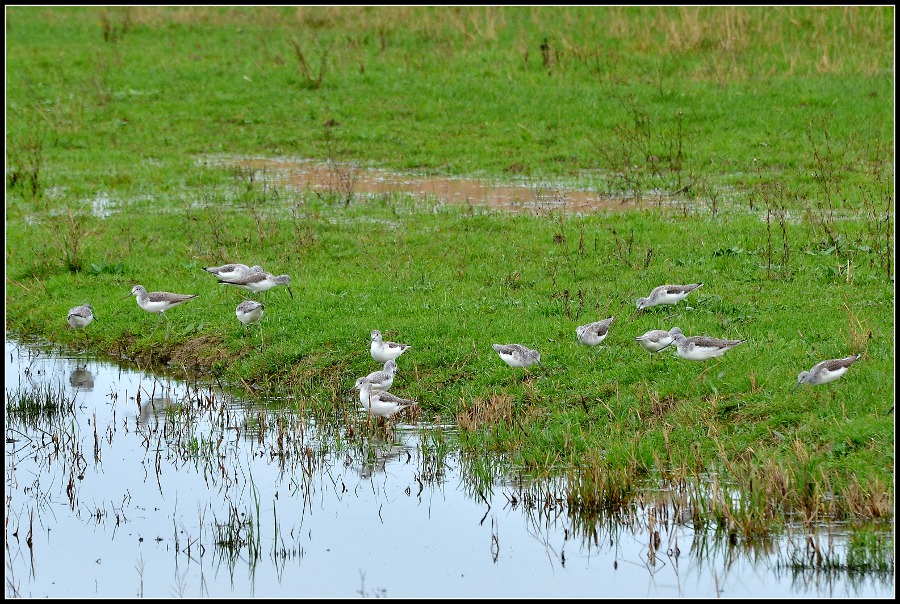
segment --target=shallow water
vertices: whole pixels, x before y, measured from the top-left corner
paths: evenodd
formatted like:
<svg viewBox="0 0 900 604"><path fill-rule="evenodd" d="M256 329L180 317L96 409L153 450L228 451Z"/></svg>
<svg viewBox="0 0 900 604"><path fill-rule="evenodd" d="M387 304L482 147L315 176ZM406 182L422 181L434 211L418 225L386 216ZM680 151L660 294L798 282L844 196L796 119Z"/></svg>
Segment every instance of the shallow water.
<svg viewBox="0 0 900 604"><path fill-rule="evenodd" d="M361 430L350 436L341 417L326 425L233 398L210 386L188 384L102 361L6 341L6 597L360 597L894 597L894 573L855 574L789 569L790 552L805 552L807 536L799 532L753 548L728 546L653 506L636 506L629 519L593 519L566 512L564 503L542 493L561 492L556 484L530 482L510 471L488 484L479 483L478 460L465 459L452 446L452 427L401 424L392 432ZM10 405L24 392L62 393L75 403L71 409L37 414L10 413ZM823 549L841 553L844 539L835 527L816 536Z"/></svg>
<svg viewBox="0 0 900 604"><path fill-rule="evenodd" d="M601 211L623 211L662 203L662 195L657 193L647 194L645 199L637 200L632 197L614 197L591 190L543 181L524 181L520 184L504 184L486 179L474 179L404 174L350 164L299 159L257 159L243 159L237 163L257 172L277 174L286 184L300 191L307 190L350 198L358 194L366 195L405 194L418 199L434 199L446 204L483 206L505 211L528 212L542 215L555 211L590 214ZM225 161L235 162L233 157Z"/></svg>

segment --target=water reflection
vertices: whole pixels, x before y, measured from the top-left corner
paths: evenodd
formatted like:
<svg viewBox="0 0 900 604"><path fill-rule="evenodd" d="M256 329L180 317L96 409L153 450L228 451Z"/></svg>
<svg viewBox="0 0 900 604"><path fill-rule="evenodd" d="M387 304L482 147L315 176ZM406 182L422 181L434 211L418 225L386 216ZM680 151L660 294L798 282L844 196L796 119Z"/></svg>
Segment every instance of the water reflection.
<svg viewBox="0 0 900 604"><path fill-rule="evenodd" d="M381 438L370 441L365 454L354 458L348 456L347 461L350 467L356 470L359 477L363 479L370 479L376 474L385 474L388 464L402 460L406 463L411 462L413 448L405 444L385 441Z"/></svg>
<svg viewBox="0 0 900 604"><path fill-rule="evenodd" d="M77 367L69 373L69 384L74 388L86 391L92 391L94 387L94 374L86 367Z"/></svg>
<svg viewBox="0 0 900 604"><path fill-rule="evenodd" d="M176 409L176 404L170 396L164 395L154 397L148 401L140 403L140 410L137 419L137 426L146 426L152 418L158 421L160 415L168 411Z"/></svg>
<svg viewBox="0 0 900 604"><path fill-rule="evenodd" d="M22 597L247 597L352 597L360 595L406 597L659 597L892 596L893 568L883 574L811 571L809 551L842 560L847 538L832 527L810 544L805 531L748 545L693 529L691 508L674 506L671 493L647 491L635 503L602 510L579 510L567 503L565 478L534 478L506 467L499 457L459 451L453 425L400 424L387 429L371 424L353 399L317 405L289 399L266 405L240 399L209 385L188 384L90 359L73 359L44 348L7 342L6 462L7 528L7 596Z"/></svg>

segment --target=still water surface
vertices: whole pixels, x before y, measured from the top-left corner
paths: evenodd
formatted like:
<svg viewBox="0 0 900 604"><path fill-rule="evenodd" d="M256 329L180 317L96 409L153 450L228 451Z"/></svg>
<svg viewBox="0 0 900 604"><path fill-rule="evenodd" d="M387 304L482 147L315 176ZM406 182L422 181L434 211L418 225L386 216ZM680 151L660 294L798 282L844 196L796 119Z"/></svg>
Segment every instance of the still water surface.
<svg viewBox="0 0 900 604"><path fill-rule="evenodd" d="M794 571L787 565L792 554L802 558L808 535L799 532L756 547L730 547L653 506L637 506L628 521L590 520L566 511L563 502L540 493L562 492L557 485L531 483L509 471L485 485L472 469L482 462L465 459L451 446L452 428L402 423L392 432L361 430L350 436L340 427L320 425L234 399L212 387L192 385L103 361L55 351L45 346L6 341L7 405L24 391L60 393L75 403L73 409L35 418L5 412L6 597L894 597L894 574ZM842 535L834 527L816 537L822 549L841 553Z"/></svg>

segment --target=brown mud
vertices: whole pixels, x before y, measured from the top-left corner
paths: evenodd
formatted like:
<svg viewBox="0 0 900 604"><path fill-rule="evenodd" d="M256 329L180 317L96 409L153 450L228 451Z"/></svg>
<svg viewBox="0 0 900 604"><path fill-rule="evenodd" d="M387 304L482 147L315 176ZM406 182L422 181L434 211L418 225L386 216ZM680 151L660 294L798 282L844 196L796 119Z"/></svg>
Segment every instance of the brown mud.
<svg viewBox="0 0 900 604"><path fill-rule="evenodd" d="M625 211L643 208L661 201L644 196L642 200L604 195L593 191L568 189L546 184L523 185L492 183L485 180L404 174L337 163L306 160L249 159L239 162L241 166L276 174L289 185L299 190L307 190L344 197L350 200L357 194L375 195L407 194L419 199L432 199L442 203L487 207L503 210L546 214L552 211L589 214L604 211Z"/></svg>

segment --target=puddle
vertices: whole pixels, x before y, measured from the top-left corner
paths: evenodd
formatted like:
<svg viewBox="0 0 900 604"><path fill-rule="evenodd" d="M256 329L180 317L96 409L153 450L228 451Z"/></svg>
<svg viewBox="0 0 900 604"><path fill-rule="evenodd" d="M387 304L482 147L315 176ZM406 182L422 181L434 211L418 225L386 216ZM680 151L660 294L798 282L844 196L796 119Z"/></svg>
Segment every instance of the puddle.
<svg viewBox="0 0 900 604"><path fill-rule="evenodd" d="M364 429L366 418L351 402L316 422L279 404L259 405L199 384L187 384L104 361L7 341L5 431L6 597L582 597L893 597L894 572L862 573L792 570L790 559L807 559L811 539L826 553L845 553L845 536L835 527L816 535L785 536L754 547L735 547L693 529L690 519L664 505L666 493L648 493L620 518L588 516L566 509L559 481L536 482L512 471L494 472L497 461L464 457L454 445L453 427L402 423L392 432Z"/></svg>
<svg viewBox="0 0 900 604"><path fill-rule="evenodd" d="M281 175L287 184L297 189L336 193L340 196L355 194L374 195L403 193L418 199L434 199L442 203L479 206L509 211L527 211L540 214L556 211L588 214L605 211L623 211L636 209L659 200L647 196L642 202L602 195L592 191L570 189L547 183L516 185L493 183L485 180L407 175L382 170L363 168L348 164L339 164L309 160L247 159L236 163L257 171L273 172Z"/></svg>

